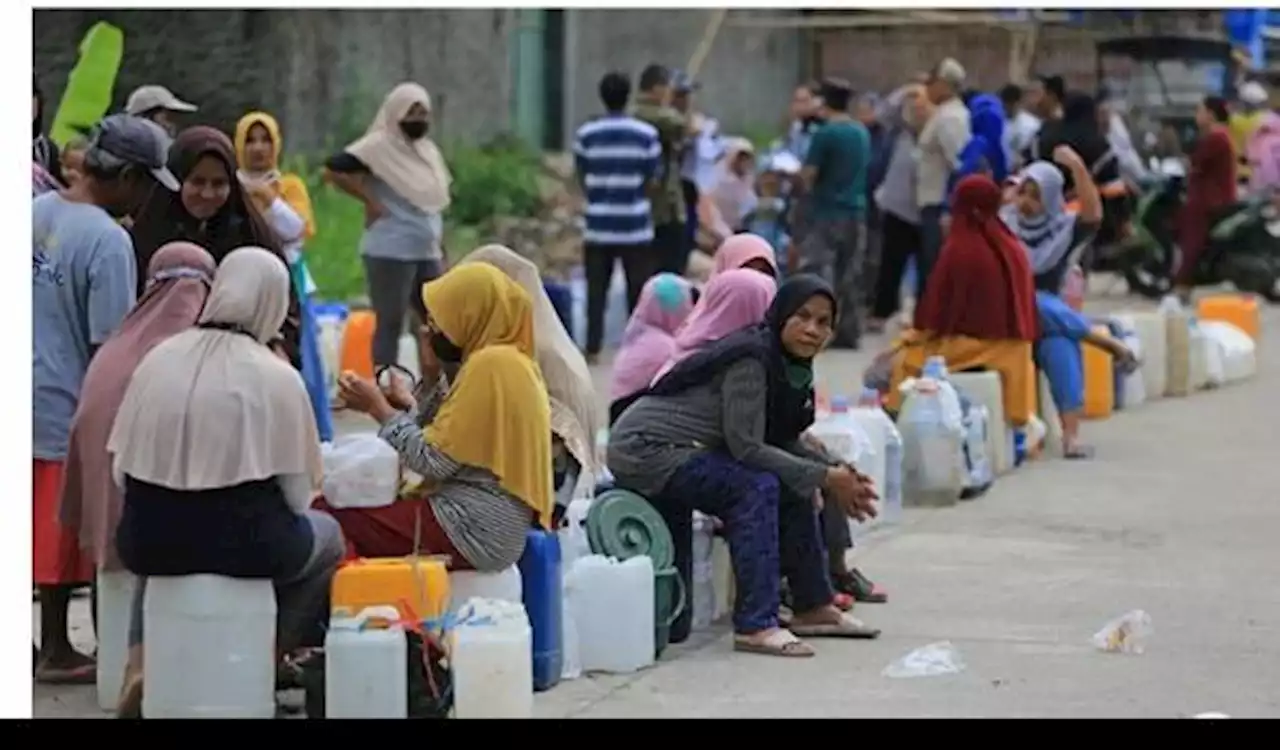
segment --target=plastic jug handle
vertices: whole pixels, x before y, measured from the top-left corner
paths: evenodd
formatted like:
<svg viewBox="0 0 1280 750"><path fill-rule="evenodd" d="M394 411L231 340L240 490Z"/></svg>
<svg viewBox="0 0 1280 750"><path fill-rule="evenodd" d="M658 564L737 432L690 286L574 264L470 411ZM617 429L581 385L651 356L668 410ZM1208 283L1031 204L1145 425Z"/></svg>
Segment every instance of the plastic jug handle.
<svg viewBox="0 0 1280 750"><path fill-rule="evenodd" d="M672 568L655 574L655 578L673 576L676 584L677 602L670 615L663 624L663 627L670 628L684 611L687 603L687 597L683 577L679 573L677 569Z"/></svg>
<svg viewBox="0 0 1280 750"><path fill-rule="evenodd" d="M403 619L400 610L393 606L387 605L380 605L367 607L360 611L352 620L357 627L362 629L370 620L377 619L384 619L391 623L400 624Z"/></svg>

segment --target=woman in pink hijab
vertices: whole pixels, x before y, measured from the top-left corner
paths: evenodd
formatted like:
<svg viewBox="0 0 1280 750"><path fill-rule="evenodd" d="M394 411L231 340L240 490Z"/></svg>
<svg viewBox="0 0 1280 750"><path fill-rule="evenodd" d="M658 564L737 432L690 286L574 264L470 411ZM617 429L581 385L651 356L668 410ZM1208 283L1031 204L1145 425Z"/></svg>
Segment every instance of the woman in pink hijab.
<svg viewBox="0 0 1280 750"><path fill-rule="evenodd" d="M676 333L671 355L652 382L656 381L678 363L708 344L738 330L760 322L776 294L777 286L774 278L753 270L737 268L714 274L692 312Z"/></svg>
<svg viewBox="0 0 1280 750"><path fill-rule="evenodd" d="M682 277L669 273L661 273L649 279L643 287L636 307L623 334L622 344L613 362L610 390L610 425L633 402L646 391L653 378L675 351L675 332L695 308L696 292L690 283Z"/></svg>
<svg viewBox="0 0 1280 750"><path fill-rule="evenodd" d="M147 286L136 305L123 321L120 328L93 356L85 376L70 436L61 506L61 520L68 532L78 535L81 549L89 553L100 570L111 572L124 570L115 550L115 533L122 508L122 496L112 477L111 462L106 445L118 411L135 369L147 353L162 341L195 325L209 292L216 267L213 257L199 246L188 242L172 242L158 249L148 264Z"/></svg>
<svg viewBox="0 0 1280 750"><path fill-rule="evenodd" d="M714 256L715 264L713 274L719 274L732 269L750 269L777 279L778 269L773 248L764 238L748 233L740 233L729 238L718 248Z"/></svg>

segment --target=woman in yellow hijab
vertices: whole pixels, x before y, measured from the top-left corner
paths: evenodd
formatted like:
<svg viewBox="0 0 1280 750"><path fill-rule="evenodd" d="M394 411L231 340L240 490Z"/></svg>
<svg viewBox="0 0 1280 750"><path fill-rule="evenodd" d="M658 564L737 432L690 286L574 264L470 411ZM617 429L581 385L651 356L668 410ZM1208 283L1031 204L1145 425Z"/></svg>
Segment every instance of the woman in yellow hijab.
<svg viewBox="0 0 1280 750"><path fill-rule="evenodd" d="M254 111L240 118L235 130L234 143L238 166L237 177L266 220L280 238L300 304L300 344L303 375L316 419L320 438L324 443L333 440L332 419L323 364L318 343L318 329L310 302L316 288L303 257L303 244L315 235L315 223L306 183L296 174L280 172L279 163L283 143L279 124L269 113Z"/></svg>
<svg viewBox="0 0 1280 750"><path fill-rule="evenodd" d="M400 556L414 553L414 540L419 539L419 553L451 555L453 568L496 572L516 563L523 552L527 530L535 524L549 529L553 502L550 411L547 389L535 360L532 299L518 284L489 264L462 264L423 287L430 366L415 396L398 380L384 389L350 372L340 377L341 395L348 407L368 414L381 424L379 436L397 450L404 468L424 477L421 486L384 508L334 508L321 500L316 506L330 511L340 523L353 553L365 557ZM445 363L462 364L451 384L446 381L440 366Z"/></svg>

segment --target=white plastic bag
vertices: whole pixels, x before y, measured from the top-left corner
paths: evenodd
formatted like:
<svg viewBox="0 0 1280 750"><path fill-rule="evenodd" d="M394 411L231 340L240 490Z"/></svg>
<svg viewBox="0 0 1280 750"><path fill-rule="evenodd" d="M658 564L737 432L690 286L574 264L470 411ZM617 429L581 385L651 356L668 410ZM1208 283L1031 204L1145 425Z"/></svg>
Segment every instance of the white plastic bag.
<svg viewBox="0 0 1280 750"><path fill-rule="evenodd" d="M961 655L949 641L941 641L914 650L890 664L882 672L882 676L897 679L938 676L960 673L967 668Z"/></svg>
<svg viewBox="0 0 1280 750"><path fill-rule="evenodd" d="M323 459L324 471L323 490L326 503L335 508L372 508L388 506L395 501L400 478L398 454L393 448L374 434L340 436L324 450Z"/></svg>
<svg viewBox="0 0 1280 750"><path fill-rule="evenodd" d="M1110 621L1092 637L1091 642L1099 650L1109 653L1143 654L1146 641L1154 632L1151 618L1144 610L1133 610Z"/></svg>
<svg viewBox="0 0 1280 750"><path fill-rule="evenodd" d="M1248 334L1230 323L1219 321L1201 321L1199 325L1203 333L1219 346L1223 361L1223 374L1225 383L1231 383L1246 379L1256 374L1257 367L1255 342Z"/></svg>

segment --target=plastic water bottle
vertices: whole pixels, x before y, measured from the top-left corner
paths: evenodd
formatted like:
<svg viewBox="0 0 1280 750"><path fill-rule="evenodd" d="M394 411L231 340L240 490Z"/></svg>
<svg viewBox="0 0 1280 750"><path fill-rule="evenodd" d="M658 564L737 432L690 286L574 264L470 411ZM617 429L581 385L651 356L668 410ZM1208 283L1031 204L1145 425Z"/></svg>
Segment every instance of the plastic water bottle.
<svg viewBox="0 0 1280 750"><path fill-rule="evenodd" d="M877 520L879 525L895 524L901 520L903 503L902 478L903 445L902 437L893 421L883 410L881 393L876 388L864 388L856 404L879 428L884 439L885 457L883 486L879 487L881 498L880 514Z"/></svg>

